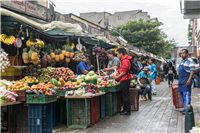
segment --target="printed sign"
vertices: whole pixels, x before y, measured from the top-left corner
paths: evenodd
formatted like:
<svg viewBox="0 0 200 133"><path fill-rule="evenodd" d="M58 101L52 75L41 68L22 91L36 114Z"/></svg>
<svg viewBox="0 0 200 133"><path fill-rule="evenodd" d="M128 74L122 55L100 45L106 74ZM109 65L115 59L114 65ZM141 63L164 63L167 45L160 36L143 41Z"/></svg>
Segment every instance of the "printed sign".
<svg viewBox="0 0 200 133"><path fill-rule="evenodd" d="M25 11L25 1L11 0L4 0L4 2L3 0L1 4L8 7L11 7L18 10L26 12Z"/></svg>
<svg viewBox="0 0 200 133"><path fill-rule="evenodd" d="M34 15L38 17L40 17L44 19L46 19L46 8L40 6L35 4L29 3L31 2L26 2L26 12L30 14Z"/></svg>

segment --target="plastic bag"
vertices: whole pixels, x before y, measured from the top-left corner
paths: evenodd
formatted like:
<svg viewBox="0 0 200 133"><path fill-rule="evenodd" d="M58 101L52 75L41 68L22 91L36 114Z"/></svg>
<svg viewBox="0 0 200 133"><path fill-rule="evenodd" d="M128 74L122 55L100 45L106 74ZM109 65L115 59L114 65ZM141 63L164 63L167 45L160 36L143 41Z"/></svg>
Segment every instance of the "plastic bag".
<svg viewBox="0 0 200 133"><path fill-rule="evenodd" d="M7 102L15 102L17 97L18 97L18 95L13 93L14 92L8 91L4 91L3 90L2 95L6 95L6 99L5 97L6 101Z"/></svg>
<svg viewBox="0 0 200 133"><path fill-rule="evenodd" d="M113 79L114 76L118 76L119 75L118 71L114 68L114 72L110 75Z"/></svg>

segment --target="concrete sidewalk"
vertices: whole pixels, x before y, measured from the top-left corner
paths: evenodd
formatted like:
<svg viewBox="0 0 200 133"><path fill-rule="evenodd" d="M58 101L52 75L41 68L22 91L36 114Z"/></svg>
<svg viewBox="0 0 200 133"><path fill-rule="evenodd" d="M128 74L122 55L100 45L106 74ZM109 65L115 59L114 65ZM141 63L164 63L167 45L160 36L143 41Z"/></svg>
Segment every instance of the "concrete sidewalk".
<svg viewBox="0 0 200 133"><path fill-rule="evenodd" d="M63 133L67 132L72 133L92 133L90 132L99 133L114 133L118 132L129 133L184 133L184 126L185 116L182 116L182 115L177 108L176 110L172 102L172 95L171 88L168 87L167 82L161 82L161 84L157 86L157 96L153 95L153 97L152 101L148 100L144 101L140 99L139 104L139 111L132 111L130 116L121 116L118 114L112 117L106 117L105 119L98 122L94 125L91 126L86 129L70 129L66 127L66 124L55 126L53 132L56 133ZM200 89L193 89L192 92L192 103L194 111L195 117L195 123L200 120L200 105L199 107L200 99ZM176 85L177 81L175 81Z"/></svg>

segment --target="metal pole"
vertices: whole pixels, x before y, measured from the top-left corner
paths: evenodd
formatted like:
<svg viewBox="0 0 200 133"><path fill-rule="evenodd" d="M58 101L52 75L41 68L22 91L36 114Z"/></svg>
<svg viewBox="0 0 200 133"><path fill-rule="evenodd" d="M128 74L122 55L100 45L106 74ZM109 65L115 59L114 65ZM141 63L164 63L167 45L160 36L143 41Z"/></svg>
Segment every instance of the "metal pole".
<svg viewBox="0 0 200 133"><path fill-rule="evenodd" d="M97 54L96 53L97 62L98 72L100 77L99 63Z"/></svg>

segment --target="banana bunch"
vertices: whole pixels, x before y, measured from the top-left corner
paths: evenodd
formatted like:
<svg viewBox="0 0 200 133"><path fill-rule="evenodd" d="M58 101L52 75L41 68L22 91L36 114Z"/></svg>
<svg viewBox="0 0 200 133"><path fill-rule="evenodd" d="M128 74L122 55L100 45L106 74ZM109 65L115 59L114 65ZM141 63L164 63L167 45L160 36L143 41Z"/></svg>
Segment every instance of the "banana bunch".
<svg viewBox="0 0 200 133"><path fill-rule="evenodd" d="M71 45L69 44L66 45L69 46L70 46L73 50L75 46L74 43L71 43Z"/></svg>
<svg viewBox="0 0 200 133"><path fill-rule="evenodd" d="M4 41L6 38L6 34L1 34L0 37L0 41L3 42L4 42Z"/></svg>
<svg viewBox="0 0 200 133"><path fill-rule="evenodd" d="M38 39L36 39L35 49L36 47L37 49L40 45L41 48L44 48L44 42Z"/></svg>
<svg viewBox="0 0 200 133"><path fill-rule="evenodd" d="M13 36L6 36L5 34L1 34L1 42L2 42L8 45L12 45L14 43L15 39L15 37Z"/></svg>
<svg viewBox="0 0 200 133"><path fill-rule="evenodd" d="M145 61L141 61L141 64L145 64L147 62Z"/></svg>
<svg viewBox="0 0 200 133"><path fill-rule="evenodd" d="M38 39L35 39L35 41L30 41L30 39L26 42L26 46L31 47L33 45L36 47L34 48L38 48L40 46L42 48L44 48L44 42Z"/></svg>

